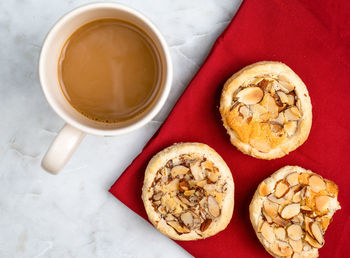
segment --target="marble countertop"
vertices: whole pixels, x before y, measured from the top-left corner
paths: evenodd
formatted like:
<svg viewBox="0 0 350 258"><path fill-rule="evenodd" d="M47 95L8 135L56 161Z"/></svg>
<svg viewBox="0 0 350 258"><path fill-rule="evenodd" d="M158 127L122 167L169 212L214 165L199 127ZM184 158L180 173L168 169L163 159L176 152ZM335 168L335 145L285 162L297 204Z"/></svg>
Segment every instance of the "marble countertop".
<svg viewBox="0 0 350 258"><path fill-rule="evenodd" d="M240 0L146 0L128 0L118 1L140 10L157 25L169 44L174 66L174 79L170 95L164 108L152 121L142 128L130 134L114 137L87 136L69 163L58 176L49 175L40 168L41 158L64 123L50 108L41 91L37 70L38 58L43 40L48 31L61 16L75 7L88 2L80 0L16 0L0 2L0 107L1 113L0 136L0 257L139 257L185 257L190 255L175 243L161 234L145 221L108 193L108 189L140 151L144 145L164 120L181 94L204 60L215 40L227 25L239 7Z"/></svg>

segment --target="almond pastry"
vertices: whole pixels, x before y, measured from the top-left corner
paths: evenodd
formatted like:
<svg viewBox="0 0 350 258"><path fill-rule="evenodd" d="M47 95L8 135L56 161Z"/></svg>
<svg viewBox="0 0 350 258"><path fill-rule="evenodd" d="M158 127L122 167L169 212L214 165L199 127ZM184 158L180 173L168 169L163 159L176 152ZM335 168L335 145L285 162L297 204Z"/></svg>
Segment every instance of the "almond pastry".
<svg viewBox="0 0 350 258"><path fill-rule="evenodd" d="M338 193L338 186L332 181L325 179L309 170L296 166L285 166L277 171L268 178L261 182L256 191L249 207L251 222L259 240L267 251L274 257L318 257L318 249L325 245L324 235L335 212L341 208L337 199Z"/></svg>
<svg viewBox="0 0 350 258"><path fill-rule="evenodd" d="M282 63L278 62L269 62L266 61L253 64L246 67L234 74L225 84L222 92L220 104L220 111L223 123L230 137L231 143L244 153L257 158L266 159L272 159L281 157L296 149L305 142L308 137L311 128L312 118L312 108L310 98L306 86L302 81L289 67Z"/></svg>
<svg viewBox="0 0 350 258"><path fill-rule="evenodd" d="M222 158L211 148L205 144L197 143L179 143L171 146L163 150L154 156L150 161L146 169L142 193L142 197L147 214L150 221L160 232L175 240L193 240L207 238L225 229L232 217L234 202L234 183L230 170Z"/></svg>

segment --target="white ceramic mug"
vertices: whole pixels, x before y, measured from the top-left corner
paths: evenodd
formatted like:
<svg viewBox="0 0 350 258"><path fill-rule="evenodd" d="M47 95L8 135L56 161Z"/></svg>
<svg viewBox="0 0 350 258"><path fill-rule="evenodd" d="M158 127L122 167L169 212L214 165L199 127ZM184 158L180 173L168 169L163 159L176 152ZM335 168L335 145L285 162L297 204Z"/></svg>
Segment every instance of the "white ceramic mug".
<svg viewBox="0 0 350 258"><path fill-rule="evenodd" d="M53 109L66 123L54 140L47 152L42 161L42 167L47 171L51 173L56 174L62 169L74 152L86 134L90 134L108 136L124 134L132 131L144 125L152 119L160 110L164 104L170 90L173 73L171 60L167 44L160 32L146 17L135 10L126 6L114 3L93 3L75 9L64 16L55 24L48 34L44 42L41 53L39 63L39 75L42 88L47 100ZM154 43L158 52L160 59L160 66L161 74L157 93L150 107L139 115L126 121L118 123L103 123L94 121L86 117L74 109L68 102L64 96L60 87L58 75L58 62L62 48L69 37L81 26L94 20L102 19L103 18L114 18L126 21L137 26L147 33Z"/></svg>

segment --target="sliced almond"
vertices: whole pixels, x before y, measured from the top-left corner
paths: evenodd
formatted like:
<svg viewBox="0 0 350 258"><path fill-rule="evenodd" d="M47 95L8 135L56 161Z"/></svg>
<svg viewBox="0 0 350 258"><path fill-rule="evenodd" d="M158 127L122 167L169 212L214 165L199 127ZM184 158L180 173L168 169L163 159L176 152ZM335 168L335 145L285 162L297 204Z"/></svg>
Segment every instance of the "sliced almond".
<svg viewBox="0 0 350 258"><path fill-rule="evenodd" d="M219 193L219 192L215 194L215 198L219 205L220 207L222 205L223 197L224 199L224 194L223 193Z"/></svg>
<svg viewBox="0 0 350 258"><path fill-rule="evenodd" d="M251 116L250 113L250 111L248 107L244 105L245 106L241 106L239 109L239 111L242 115L244 119L245 119Z"/></svg>
<svg viewBox="0 0 350 258"><path fill-rule="evenodd" d="M207 180L203 180L198 182L195 184L199 187L205 187L203 186L207 184Z"/></svg>
<svg viewBox="0 0 350 258"><path fill-rule="evenodd" d="M267 153L268 152L271 150L271 144L270 146L269 142L263 140L257 139L250 139L250 142L249 142L251 146L261 152Z"/></svg>
<svg viewBox="0 0 350 258"><path fill-rule="evenodd" d="M260 185L259 188L259 194L262 196L266 196L270 194L271 192L268 188L267 184L263 181Z"/></svg>
<svg viewBox="0 0 350 258"><path fill-rule="evenodd" d="M252 117L259 118L260 115L263 114L267 113L267 109L261 105L259 104L253 104L255 105L250 105L250 109L253 115L254 116Z"/></svg>
<svg viewBox="0 0 350 258"><path fill-rule="evenodd" d="M330 197L326 196L319 196L315 198L316 209L321 212L322 212L326 211L329 207L330 203Z"/></svg>
<svg viewBox="0 0 350 258"><path fill-rule="evenodd" d="M178 197L174 196L175 197L168 196L165 201L165 205L170 212L175 215L180 215L180 214L183 210L183 205L184 205Z"/></svg>
<svg viewBox="0 0 350 258"><path fill-rule="evenodd" d="M189 196L195 193L195 190L188 190L184 192L185 197L186 196Z"/></svg>
<svg viewBox="0 0 350 258"><path fill-rule="evenodd" d="M301 103L300 99L297 99L295 104L298 109L301 110Z"/></svg>
<svg viewBox="0 0 350 258"><path fill-rule="evenodd" d="M284 205L288 203L288 201L282 198L276 198L274 194L271 194L266 197L271 201L280 205Z"/></svg>
<svg viewBox="0 0 350 258"><path fill-rule="evenodd" d="M172 167L179 165L181 162L181 160L179 156L176 156L178 157L174 157L171 161L172 161Z"/></svg>
<svg viewBox="0 0 350 258"><path fill-rule="evenodd" d="M306 173L300 173L299 178L299 183L301 184L308 185L308 181L310 174Z"/></svg>
<svg viewBox="0 0 350 258"><path fill-rule="evenodd" d="M278 78L279 88L286 93L288 93L292 91L295 87L289 83L289 81L284 75L280 75Z"/></svg>
<svg viewBox="0 0 350 258"><path fill-rule="evenodd" d="M271 92L270 91L272 87L273 81L269 80L266 78L262 78L262 79L258 84L259 87L263 90L267 92Z"/></svg>
<svg viewBox="0 0 350 258"><path fill-rule="evenodd" d="M187 225L185 226L189 228L193 227L193 218L192 213L188 211L189 212L182 213L180 217L182 222L183 222L184 225Z"/></svg>
<svg viewBox="0 0 350 258"><path fill-rule="evenodd" d="M194 204L189 201L186 197L180 195L178 196L179 198L185 205L190 206L194 206Z"/></svg>
<svg viewBox="0 0 350 258"><path fill-rule="evenodd" d="M323 233L320 226L317 222L313 222L311 225L311 231L314 238L320 245L323 245L324 243Z"/></svg>
<svg viewBox="0 0 350 258"><path fill-rule="evenodd" d="M270 114L271 118L274 119L278 117L278 107L273 97L269 94L265 94L265 95L262 101L261 100L261 105L265 107Z"/></svg>
<svg viewBox="0 0 350 258"><path fill-rule="evenodd" d="M210 225L212 221L212 219L205 219L203 223L202 223L200 227L200 231L203 232L208 229L208 228Z"/></svg>
<svg viewBox="0 0 350 258"><path fill-rule="evenodd" d="M158 208L158 212L163 215L169 214L168 213L166 209L165 206L160 205Z"/></svg>
<svg viewBox="0 0 350 258"><path fill-rule="evenodd" d="M260 84L258 83L260 82L265 79L260 77L261 78L258 77L257 79L256 77L254 78L248 83L254 85Z"/></svg>
<svg viewBox="0 0 350 258"><path fill-rule="evenodd" d="M279 228L275 228L274 230L276 238L283 241L284 239L285 241L286 236L286 232L284 228L282 227L277 227Z"/></svg>
<svg viewBox="0 0 350 258"><path fill-rule="evenodd" d="M282 108L284 106L283 102L282 102L280 97L279 94L278 95L275 91L272 95L275 101L276 105L280 108Z"/></svg>
<svg viewBox="0 0 350 258"><path fill-rule="evenodd" d="M168 176L169 174L170 169L166 167L163 167L160 172L162 176Z"/></svg>
<svg viewBox="0 0 350 258"><path fill-rule="evenodd" d="M261 233L261 229L264 222L264 220L259 220L258 224L257 233Z"/></svg>
<svg viewBox="0 0 350 258"><path fill-rule="evenodd" d="M322 178L320 176L316 175L312 175L309 179L309 184L311 188L311 190L317 193L321 191L326 189L326 184Z"/></svg>
<svg viewBox="0 0 350 258"><path fill-rule="evenodd" d="M288 96L287 94L288 101L286 103L289 105L294 105L295 101L295 97L294 96L289 94Z"/></svg>
<svg viewBox="0 0 350 258"><path fill-rule="evenodd" d="M294 107L289 108L284 111L284 115L287 121L294 121L298 120L301 116L297 108L293 106ZM296 115L296 109L298 113Z"/></svg>
<svg viewBox="0 0 350 258"><path fill-rule="evenodd" d="M303 188L303 186L298 183L290 188L292 189L291 190L295 193L296 193L302 190ZM297 181L298 182L299 182L299 175Z"/></svg>
<svg viewBox="0 0 350 258"><path fill-rule="evenodd" d="M173 215L168 213L167 215L166 213L165 220L168 221L173 221L177 219L173 216Z"/></svg>
<svg viewBox="0 0 350 258"><path fill-rule="evenodd" d="M304 217L302 213L299 213L299 214L291 219L292 222L296 224L302 225L304 221Z"/></svg>
<svg viewBox="0 0 350 258"><path fill-rule="evenodd" d="M299 192L295 193L292 199L293 202L299 203L301 200L301 191L297 191Z"/></svg>
<svg viewBox="0 0 350 258"><path fill-rule="evenodd" d="M282 91L278 91L277 93L282 103L288 103L288 96Z"/></svg>
<svg viewBox="0 0 350 258"><path fill-rule="evenodd" d="M200 227L200 226L202 222L201 218L198 216L192 213L193 219L193 228L197 228Z"/></svg>
<svg viewBox="0 0 350 258"><path fill-rule="evenodd" d="M275 235L273 231L273 228L266 222L264 222L261 228L261 233L264 238L270 243L273 243L275 240Z"/></svg>
<svg viewBox="0 0 350 258"><path fill-rule="evenodd" d="M281 213L281 217L285 219L290 219L295 216L300 212L300 204L298 203L293 203L284 207Z"/></svg>
<svg viewBox="0 0 350 258"><path fill-rule="evenodd" d="M172 177L175 177L179 175L183 175L187 173L189 170L190 169L186 167L181 165L177 165L179 166L176 166L172 168L170 174L171 172Z"/></svg>
<svg viewBox="0 0 350 258"><path fill-rule="evenodd" d="M215 195L216 191L216 185L214 184L206 184L203 188L206 192L207 195Z"/></svg>
<svg viewBox="0 0 350 258"><path fill-rule="evenodd" d="M303 248L303 244L301 239L296 241L291 239L290 238L289 243L293 249L294 252L301 253ZM292 257L294 258L294 256Z"/></svg>
<svg viewBox="0 0 350 258"><path fill-rule="evenodd" d="M213 196L209 196L208 199L208 209L210 214L214 217L218 217L220 214L220 209L219 205Z"/></svg>
<svg viewBox="0 0 350 258"><path fill-rule="evenodd" d="M311 226L311 225L313 222L313 220L307 216L305 216L304 219L304 223L305 231L309 233L311 235L312 235Z"/></svg>
<svg viewBox="0 0 350 258"><path fill-rule="evenodd" d="M219 173L217 172L211 171L213 172L209 172L208 174L208 177L210 181L215 182L217 181L219 177Z"/></svg>
<svg viewBox="0 0 350 258"><path fill-rule="evenodd" d="M286 179L290 186L294 186L298 184L299 184L298 177L299 179L299 173L297 172L293 172L286 176Z"/></svg>
<svg viewBox="0 0 350 258"><path fill-rule="evenodd" d="M282 241L275 241L271 246L271 251L278 256L286 257L287 256L291 256L293 254L293 250L291 246L287 243Z"/></svg>
<svg viewBox="0 0 350 258"><path fill-rule="evenodd" d="M283 112L280 112L278 115L278 117L270 121L280 124L281 125L285 124L284 123L284 116Z"/></svg>
<svg viewBox="0 0 350 258"><path fill-rule="evenodd" d="M203 170L214 171L214 165L211 161L207 160L203 162L202 161L201 166Z"/></svg>
<svg viewBox="0 0 350 258"><path fill-rule="evenodd" d="M159 192L155 194L152 196L152 198L155 202L156 201L160 200L163 194L162 192Z"/></svg>
<svg viewBox="0 0 350 258"><path fill-rule="evenodd" d="M273 222L272 218L267 214L266 213L263 209L262 213L267 222L270 224Z"/></svg>
<svg viewBox="0 0 350 258"><path fill-rule="evenodd" d="M312 238L311 234L310 236L309 233L306 233L305 236L304 240L312 246L316 248L320 248L323 246L321 245L313 238Z"/></svg>
<svg viewBox="0 0 350 258"><path fill-rule="evenodd" d="M260 102L264 94L260 87L246 87L237 93L236 97L237 97L239 101L247 105L250 105L255 104Z"/></svg>
<svg viewBox="0 0 350 258"><path fill-rule="evenodd" d="M173 180L166 185L164 186L164 190L169 191L167 192L172 192L178 190L179 181L180 180L176 178L176 179Z"/></svg>
<svg viewBox="0 0 350 258"><path fill-rule="evenodd" d="M288 225L289 223L289 221L282 219L279 215L277 216L272 219L274 223L275 223L280 226L284 227Z"/></svg>
<svg viewBox="0 0 350 258"><path fill-rule="evenodd" d="M278 214L278 204L272 202L267 199L266 199L263 204L263 210L266 214L272 218L276 217Z"/></svg>
<svg viewBox="0 0 350 258"><path fill-rule="evenodd" d="M182 234L191 232L189 230L183 227L176 221L167 221L167 225L168 224L179 233Z"/></svg>
<svg viewBox="0 0 350 258"><path fill-rule="evenodd" d="M283 128L286 132L288 136L291 136L295 134L297 130L297 121L289 121L285 123Z"/></svg>
<svg viewBox="0 0 350 258"><path fill-rule="evenodd" d="M288 192L284 195L284 198L289 201L293 201L292 200L294 196L294 192L292 188L290 188Z"/></svg>
<svg viewBox="0 0 350 258"><path fill-rule="evenodd" d="M194 162L190 164L190 168L191 172L193 175L195 179L195 180L200 181L204 179L204 175L201 167L198 161L196 162Z"/></svg>
<svg viewBox="0 0 350 258"><path fill-rule="evenodd" d="M274 194L276 198L280 198L284 196L289 190L289 185L286 180L282 180L278 182L277 182L275 187L275 191Z"/></svg>
<svg viewBox="0 0 350 258"><path fill-rule="evenodd" d="M331 194L331 195L336 197L338 194L338 186L333 182L329 180L326 180L326 189L329 194Z"/></svg>
<svg viewBox="0 0 350 258"><path fill-rule="evenodd" d="M291 239L296 241L302 238L303 234L303 231L300 225L296 224L293 224L287 228L288 237Z"/></svg>
<svg viewBox="0 0 350 258"><path fill-rule="evenodd" d="M300 118L301 118L301 114L299 110L296 106L292 106L290 109L291 112L296 116Z"/></svg>

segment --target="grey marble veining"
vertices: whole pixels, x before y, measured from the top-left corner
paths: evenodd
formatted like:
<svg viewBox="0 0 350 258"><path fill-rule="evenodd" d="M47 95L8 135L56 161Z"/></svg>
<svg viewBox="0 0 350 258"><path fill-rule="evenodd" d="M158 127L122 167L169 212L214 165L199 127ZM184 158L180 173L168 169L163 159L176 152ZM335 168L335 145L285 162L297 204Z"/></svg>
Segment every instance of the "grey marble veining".
<svg viewBox="0 0 350 258"><path fill-rule="evenodd" d="M130 0L118 1L140 10L157 25L169 44L174 66L174 80L169 98L165 106L155 119L142 128L130 134L117 137L107 137L87 136L71 160L59 176L53 176L46 173L40 168L41 158L64 123L50 108L41 91L37 71L38 59L42 43L48 31L61 16L72 9L89 1L48 0L1 0L0 5L0 109L1 113L0 128L0 257L155 257L182 257L190 255L172 241L159 233L149 224L135 214L106 191L138 153L164 120L181 94L204 60L216 38L228 24L238 8L240 0L216 0Z"/></svg>

